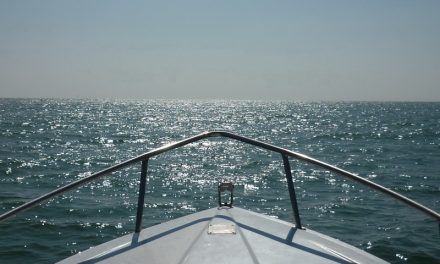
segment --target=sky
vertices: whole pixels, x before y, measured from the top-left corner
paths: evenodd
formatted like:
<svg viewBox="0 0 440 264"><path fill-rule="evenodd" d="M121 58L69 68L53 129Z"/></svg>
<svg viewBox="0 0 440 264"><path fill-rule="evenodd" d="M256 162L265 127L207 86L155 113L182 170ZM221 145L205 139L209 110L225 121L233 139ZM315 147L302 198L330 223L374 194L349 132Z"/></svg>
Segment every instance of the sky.
<svg viewBox="0 0 440 264"><path fill-rule="evenodd" d="M0 97L15 98L90 98L117 99L240 99L306 101L440 101L440 1L416 0L316 0L293 1L264 0L181 1L57 0L0 0Z"/></svg>

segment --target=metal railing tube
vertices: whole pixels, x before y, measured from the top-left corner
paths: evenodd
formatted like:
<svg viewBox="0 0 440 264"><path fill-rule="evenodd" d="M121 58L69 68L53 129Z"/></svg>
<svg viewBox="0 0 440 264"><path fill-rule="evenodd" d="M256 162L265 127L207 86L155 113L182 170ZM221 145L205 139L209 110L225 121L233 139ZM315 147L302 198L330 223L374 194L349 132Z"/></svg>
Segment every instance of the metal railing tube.
<svg viewBox="0 0 440 264"><path fill-rule="evenodd" d="M214 131L210 133L210 136L221 136L230 138L263 148L264 149L273 151L296 159L307 163L312 164L350 179L375 190L387 195L404 203L418 210L428 216L438 221L440 226L440 214L434 211L429 208L418 203L411 199L391 190L380 185L337 167L302 154L259 141L255 140L228 132L222 131Z"/></svg>
<svg viewBox="0 0 440 264"><path fill-rule="evenodd" d="M143 154L110 167L86 177L70 183L64 186L43 195L23 204L5 213L0 215L0 222L1 222L13 216L18 213L32 208L54 197L66 192L84 185L89 182L107 175L111 173L129 166L140 161L156 156L164 152L177 148L202 139L207 137L209 133L206 132L171 144L165 145Z"/></svg>
<svg viewBox="0 0 440 264"><path fill-rule="evenodd" d="M142 222L144 205L145 195L146 183L147 173L148 163L148 159L146 159L142 161L141 166L141 172L139 188L138 200L137 211L136 219L135 232L138 233L141 231Z"/></svg>
<svg viewBox="0 0 440 264"><path fill-rule="evenodd" d="M228 132L222 131L214 131L210 132L205 132L189 138L154 149L148 152L123 162L81 179L73 182L21 205L14 209L0 215L0 222L7 219L20 212L31 208L41 203L58 195L83 185L91 181L128 166L132 164L158 155L171 150L209 137L225 137L233 139L256 146L261 148L279 153L319 167L343 176L385 194L406 204L433 218L438 221L440 226L440 214L408 198L382 186L347 171L310 157L306 155L281 148L276 146Z"/></svg>
<svg viewBox="0 0 440 264"><path fill-rule="evenodd" d="M89 182L106 175L128 166L135 162L137 162L137 158L135 158L118 164L98 172L86 177L70 183L53 191L52 191L34 199L19 206L1 215L0 216L0 222L9 218L20 212L30 209L40 204L61 194L71 190L79 187Z"/></svg>
<svg viewBox="0 0 440 264"><path fill-rule="evenodd" d="M302 225L301 224L299 210L298 206L295 192L294 187L293 179L292 177L290 163L288 158L286 155L282 155L283 162L285 170L288 187L289 194L295 222L297 228L302 229Z"/></svg>

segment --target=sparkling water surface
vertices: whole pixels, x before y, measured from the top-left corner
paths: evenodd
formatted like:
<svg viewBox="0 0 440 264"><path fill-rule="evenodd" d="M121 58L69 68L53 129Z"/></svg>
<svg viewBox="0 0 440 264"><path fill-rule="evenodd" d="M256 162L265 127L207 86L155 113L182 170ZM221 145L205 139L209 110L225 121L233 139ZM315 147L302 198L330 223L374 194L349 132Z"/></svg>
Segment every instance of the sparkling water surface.
<svg viewBox="0 0 440 264"><path fill-rule="evenodd" d="M249 101L211 101L171 100L131 101L26 99L0 99L0 209L2 213L51 190L162 145L209 130L226 130L309 155L353 172L401 193L435 210L440 212L440 103L373 103L367 102L309 103ZM150 160L143 223L145 227L215 206L217 202L217 184L222 181L232 181L236 185L234 205L292 222L292 214L280 155L226 139L214 138L201 141L161 155ZM440 237L438 224L418 212L365 187L313 166L291 161L302 222L306 227L336 238L369 252L392 263L440 263ZM138 164L69 192L0 224L0 263L52 263L106 241L134 231L140 168Z"/></svg>

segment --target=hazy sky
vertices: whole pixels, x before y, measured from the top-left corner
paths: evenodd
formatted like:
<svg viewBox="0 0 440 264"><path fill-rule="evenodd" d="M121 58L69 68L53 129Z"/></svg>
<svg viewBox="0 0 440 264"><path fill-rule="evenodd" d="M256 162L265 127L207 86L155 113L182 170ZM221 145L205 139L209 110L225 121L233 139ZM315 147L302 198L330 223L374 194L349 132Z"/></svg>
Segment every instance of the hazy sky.
<svg viewBox="0 0 440 264"><path fill-rule="evenodd" d="M345 100L357 100L440 101L440 1L408 0L369 0L275 1L271 0L161 1L77 0L67 1L59 0L45 1L0 0L0 97L101 98L128 98L279 99L296 101Z"/></svg>

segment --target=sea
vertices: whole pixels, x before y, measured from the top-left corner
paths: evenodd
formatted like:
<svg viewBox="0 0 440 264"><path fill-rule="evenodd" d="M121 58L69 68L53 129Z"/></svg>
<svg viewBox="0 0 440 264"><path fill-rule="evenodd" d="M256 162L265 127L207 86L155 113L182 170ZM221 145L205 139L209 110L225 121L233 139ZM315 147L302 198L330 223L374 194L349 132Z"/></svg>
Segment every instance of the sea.
<svg viewBox="0 0 440 264"><path fill-rule="evenodd" d="M314 102L203 100L78 100L56 99L0 99L0 214L47 192L160 146L211 130L224 130L302 153L344 169L396 191L440 212L440 103L392 102ZM210 138L157 156L149 161L143 224L143 228L216 206L218 183L230 181L234 183L234 205L287 221L293 222L293 218L282 160L279 154L257 148L230 139ZM392 263L440 263L440 226L436 221L386 196L338 175L292 159L291 164L301 220L305 227L328 235L355 246ZM59 196L0 224L0 263L53 263L94 246L134 231L141 164L136 164Z"/></svg>

